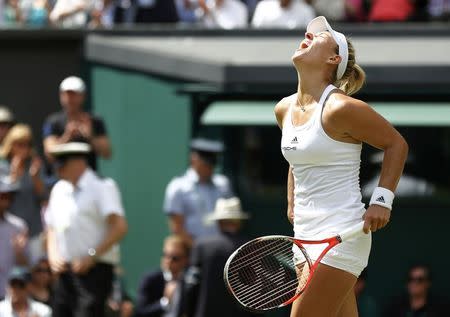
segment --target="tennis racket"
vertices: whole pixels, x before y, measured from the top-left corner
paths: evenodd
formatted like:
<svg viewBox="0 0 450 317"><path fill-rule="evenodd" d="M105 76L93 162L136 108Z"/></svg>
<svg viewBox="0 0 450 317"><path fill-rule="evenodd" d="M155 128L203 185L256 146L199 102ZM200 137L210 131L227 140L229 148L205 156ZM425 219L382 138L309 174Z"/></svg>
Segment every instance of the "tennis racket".
<svg viewBox="0 0 450 317"><path fill-rule="evenodd" d="M342 242L355 237L363 233L364 221L337 235L327 239L319 240L302 240L280 235L265 236L257 238L246 243L240 247L229 257L224 268L224 278L225 284L232 295L244 308L254 312L262 312L290 304L301 295L308 285L320 261L330 249ZM313 264L304 246L318 244L327 244Z"/></svg>

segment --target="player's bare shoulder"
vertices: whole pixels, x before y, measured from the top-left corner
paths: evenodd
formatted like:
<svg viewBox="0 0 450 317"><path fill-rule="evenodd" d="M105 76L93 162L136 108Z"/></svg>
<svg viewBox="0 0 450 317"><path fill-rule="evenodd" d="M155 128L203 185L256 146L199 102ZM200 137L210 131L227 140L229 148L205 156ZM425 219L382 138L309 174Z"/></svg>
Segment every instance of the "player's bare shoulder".
<svg viewBox="0 0 450 317"><path fill-rule="evenodd" d="M342 121L344 122L351 118L359 113L369 110L371 110L370 106L366 103L360 100L347 95L340 91L339 91L331 95L326 102L326 105L323 112L323 120L331 121L336 123Z"/></svg>
<svg viewBox="0 0 450 317"><path fill-rule="evenodd" d="M295 93L280 100L276 105L274 109L275 115L277 120L278 126L282 129L284 118L289 108L291 103L295 100L297 94Z"/></svg>

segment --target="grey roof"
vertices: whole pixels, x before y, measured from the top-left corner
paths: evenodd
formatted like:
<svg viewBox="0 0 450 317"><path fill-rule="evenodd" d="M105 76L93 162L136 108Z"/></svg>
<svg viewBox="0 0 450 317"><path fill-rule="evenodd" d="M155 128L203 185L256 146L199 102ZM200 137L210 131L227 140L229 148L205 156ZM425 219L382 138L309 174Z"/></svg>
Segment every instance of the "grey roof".
<svg viewBox="0 0 450 317"><path fill-rule="evenodd" d="M249 37L243 36L213 37L209 36L170 36L166 37L112 36L92 34L88 36L85 55L90 61L122 67L179 79L223 84L236 83L268 83L272 82L285 83L295 82L297 78L290 59L301 38L290 35L286 36ZM402 37L375 37L353 37L352 41L356 49L358 63L367 69L369 81L412 83L428 81L446 83L450 83L450 42L447 36L439 37L414 36Z"/></svg>

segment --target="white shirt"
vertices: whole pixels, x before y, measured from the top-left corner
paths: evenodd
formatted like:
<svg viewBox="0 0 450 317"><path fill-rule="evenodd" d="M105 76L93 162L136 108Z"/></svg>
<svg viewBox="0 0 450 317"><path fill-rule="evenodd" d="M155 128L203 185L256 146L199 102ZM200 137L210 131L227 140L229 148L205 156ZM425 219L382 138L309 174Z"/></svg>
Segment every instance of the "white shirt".
<svg viewBox="0 0 450 317"><path fill-rule="evenodd" d="M28 308L27 316L40 317L52 317L52 310L46 305L30 299L28 301ZM11 303L9 298L6 299L0 302L0 317L15 317L17 316L13 310Z"/></svg>
<svg viewBox="0 0 450 317"><path fill-rule="evenodd" d="M124 212L118 188L114 181L110 179L105 180L98 177L91 169L87 169L81 177L76 187L71 183L65 180L61 180L56 183L51 192L48 208L45 217L46 222L49 227L53 229L56 235L56 240L58 251L65 261L69 262L77 258L86 256L89 248L96 248L98 244L103 241L107 228L106 217L112 214L116 214L123 216ZM118 247L113 247L97 259L101 262L116 264L119 262Z"/></svg>
<svg viewBox="0 0 450 317"><path fill-rule="evenodd" d="M293 0L289 7L285 8L281 8L279 0L264 0L259 2L255 10L252 22L252 26L258 28L305 28L310 21L315 17L314 9L309 5L300 0Z"/></svg>
<svg viewBox="0 0 450 317"><path fill-rule="evenodd" d="M202 14L201 19L205 26L210 27L217 27L225 29L242 28L247 26L248 15L248 11L246 6L241 2L237 0L224 0L223 4L219 7L215 6L215 0L208 2L209 10L209 14Z"/></svg>
<svg viewBox="0 0 450 317"><path fill-rule="evenodd" d="M60 26L67 28L71 28L84 27L87 22L87 15L86 11L88 10L87 6L85 11L80 11L74 14L68 16L60 20L59 19L62 13L73 10L78 6L83 5L87 5L87 0L57 0L56 4L50 14L50 20Z"/></svg>

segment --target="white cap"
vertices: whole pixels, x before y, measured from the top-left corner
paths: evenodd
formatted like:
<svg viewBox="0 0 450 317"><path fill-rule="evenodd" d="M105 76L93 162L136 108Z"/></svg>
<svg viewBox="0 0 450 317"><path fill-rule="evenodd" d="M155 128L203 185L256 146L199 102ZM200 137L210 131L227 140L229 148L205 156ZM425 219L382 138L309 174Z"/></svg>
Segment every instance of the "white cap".
<svg viewBox="0 0 450 317"><path fill-rule="evenodd" d="M342 33L333 30L329 24L324 16L318 16L309 22L307 28L307 32L310 32L314 34L325 31L329 31L331 35L337 44L339 48L339 56L341 57L341 61L337 69L337 79L341 79L344 74L347 67L348 59L348 46L346 38Z"/></svg>
<svg viewBox="0 0 450 317"><path fill-rule="evenodd" d="M0 122L14 122L14 117L12 113L8 108L4 106L0 106Z"/></svg>
<svg viewBox="0 0 450 317"><path fill-rule="evenodd" d="M73 91L81 93L85 93L85 85L84 81L80 78L75 76L70 76L65 79L61 82L60 87L59 86L60 91Z"/></svg>
<svg viewBox="0 0 450 317"><path fill-rule="evenodd" d="M242 211L240 199L236 197L233 197L228 199L223 198L219 198L216 203L215 208L212 214L207 217L207 221L220 220L246 219L250 218L248 214Z"/></svg>
<svg viewBox="0 0 450 317"><path fill-rule="evenodd" d="M90 152L91 151L91 147L89 144L81 142L71 142L67 143L57 144L52 147L49 152L54 155L56 156L60 155L81 154L86 154Z"/></svg>

